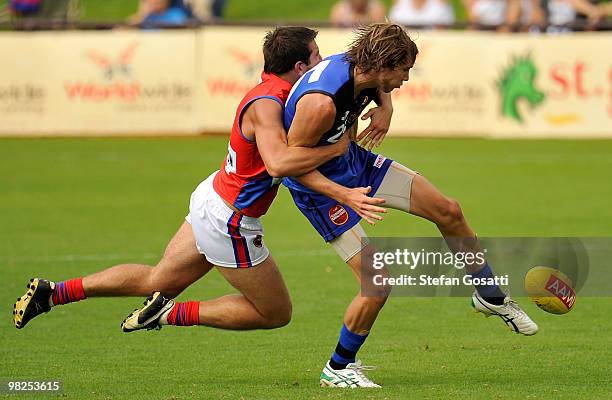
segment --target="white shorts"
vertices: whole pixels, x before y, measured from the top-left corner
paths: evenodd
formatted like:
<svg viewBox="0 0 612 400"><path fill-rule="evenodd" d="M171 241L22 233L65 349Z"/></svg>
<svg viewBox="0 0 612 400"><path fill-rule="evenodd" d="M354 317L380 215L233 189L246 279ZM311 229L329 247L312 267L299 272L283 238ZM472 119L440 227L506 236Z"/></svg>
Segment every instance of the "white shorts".
<svg viewBox="0 0 612 400"><path fill-rule="evenodd" d="M205 256L208 261L217 266L232 268L248 268L262 263L269 256L269 251L263 242L263 228L260 220L235 212L227 206L213 188L213 179L217 172L215 172L199 185L191 195L189 213L185 219L192 227L198 251Z"/></svg>

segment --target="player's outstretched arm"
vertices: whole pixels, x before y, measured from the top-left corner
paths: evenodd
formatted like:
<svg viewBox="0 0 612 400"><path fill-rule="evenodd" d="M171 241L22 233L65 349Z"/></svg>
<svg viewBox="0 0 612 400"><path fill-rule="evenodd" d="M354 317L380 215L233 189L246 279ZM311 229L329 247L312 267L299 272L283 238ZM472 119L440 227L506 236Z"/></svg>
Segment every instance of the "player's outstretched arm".
<svg viewBox="0 0 612 400"><path fill-rule="evenodd" d="M348 141L339 142L333 145L315 148L297 146L288 147L287 138L282 121L282 108L276 101L269 99L259 99L248 109L243 120L243 127L248 125L254 130L258 148L268 172L271 176L278 177L301 175L313 170L320 165L346 152L348 145Z"/></svg>

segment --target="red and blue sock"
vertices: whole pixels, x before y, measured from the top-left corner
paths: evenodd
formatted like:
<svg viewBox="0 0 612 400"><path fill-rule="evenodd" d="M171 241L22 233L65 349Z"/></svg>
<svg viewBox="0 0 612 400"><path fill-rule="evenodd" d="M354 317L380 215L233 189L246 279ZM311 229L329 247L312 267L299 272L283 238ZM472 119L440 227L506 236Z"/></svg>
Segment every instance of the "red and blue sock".
<svg viewBox="0 0 612 400"><path fill-rule="evenodd" d="M177 302L168 315L167 318L168 325L185 326L190 326L199 325L199 301L190 301L188 302Z"/></svg>
<svg viewBox="0 0 612 400"><path fill-rule="evenodd" d="M356 354L365 341L368 335L360 335L352 332L343 324L340 334L339 341L334 352L329 361L330 367L335 370L344 369L350 363L354 363L356 359Z"/></svg>
<svg viewBox="0 0 612 400"><path fill-rule="evenodd" d="M55 283L55 287L53 292L51 298L53 305L62 305L86 299L86 296L83 288L82 277L77 278Z"/></svg>

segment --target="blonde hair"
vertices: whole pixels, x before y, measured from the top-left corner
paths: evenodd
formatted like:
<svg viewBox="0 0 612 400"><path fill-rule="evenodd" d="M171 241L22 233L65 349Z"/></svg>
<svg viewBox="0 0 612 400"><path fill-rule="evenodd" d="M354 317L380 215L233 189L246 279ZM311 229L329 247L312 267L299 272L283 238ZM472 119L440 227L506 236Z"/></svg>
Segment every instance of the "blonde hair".
<svg viewBox="0 0 612 400"><path fill-rule="evenodd" d="M357 29L355 37L346 53L346 56L351 65L358 67L362 72L379 71L384 68L394 69L409 64L414 64L418 51L416 44L409 36L405 29L400 25L393 23L374 23Z"/></svg>

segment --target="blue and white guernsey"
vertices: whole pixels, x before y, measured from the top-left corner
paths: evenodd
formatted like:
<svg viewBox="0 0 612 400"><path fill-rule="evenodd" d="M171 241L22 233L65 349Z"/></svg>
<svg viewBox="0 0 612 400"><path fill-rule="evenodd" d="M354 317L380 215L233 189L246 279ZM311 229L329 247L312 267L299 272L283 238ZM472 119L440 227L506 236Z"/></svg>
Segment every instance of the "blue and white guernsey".
<svg viewBox="0 0 612 400"><path fill-rule="evenodd" d="M356 99L354 95L354 89L353 70L343 53L328 57L307 73L293 86L288 98L284 115L284 128L288 131L294 117L297 103L303 96L309 93L320 93L330 96L333 100L337 111L332 129L322 135L317 146L323 146L336 143L347 130L351 128L364 109L377 95L375 89L369 89L361 92ZM331 180L348 187L354 187L359 172L354 169L351 160L354 151L349 151L344 156L333 159L318 168L320 172ZM285 178L283 182L288 188L311 193L315 193L291 178ZM357 144L351 144L351 149Z"/></svg>
<svg viewBox="0 0 612 400"><path fill-rule="evenodd" d="M285 130L288 132L295 115L297 103L305 95L311 93L319 93L329 96L334 102L336 109L336 117L332 128L321 136L317 146L323 146L335 143L352 127L368 104L377 98L377 92L375 88L363 90L355 97L353 69L343 53L326 58L300 78L292 88L285 106L284 119ZM360 218L353 210L307 188L292 178L284 178L283 184L288 187L296 204L326 241L333 239L359 222ZM320 166L318 170L330 180L349 188L372 186L372 196L376 191L392 161L367 151L352 141L349 149L343 156L337 157Z"/></svg>

